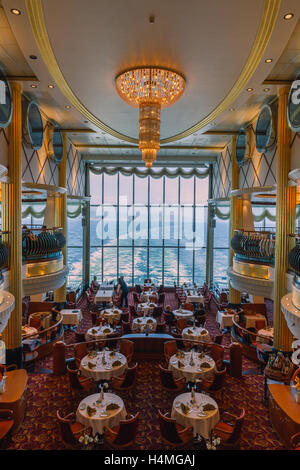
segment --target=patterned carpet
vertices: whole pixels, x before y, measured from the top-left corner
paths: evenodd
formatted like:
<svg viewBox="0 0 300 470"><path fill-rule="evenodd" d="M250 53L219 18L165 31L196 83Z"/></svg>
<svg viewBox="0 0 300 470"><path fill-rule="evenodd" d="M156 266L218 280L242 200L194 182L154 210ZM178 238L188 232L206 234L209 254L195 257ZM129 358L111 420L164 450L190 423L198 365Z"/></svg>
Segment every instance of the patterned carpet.
<svg viewBox="0 0 300 470"><path fill-rule="evenodd" d="M21 429L11 442L10 449L32 449L59 450L64 448L60 437L60 433L56 418L56 410L59 409L65 412L75 411L80 400L72 397L65 377L55 377L50 374L40 373L33 373L29 377L27 414ZM244 375L240 380L227 375L225 382L223 401L218 403L221 416L225 409L233 412L237 409L245 408L246 414L242 433L241 450L284 450L283 446L272 429L269 421L267 408L262 404L263 390L263 376L254 374L252 375ZM161 442L157 414L158 408L164 412L171 410L173 398L161 389L158 363L140 362L138 370L137 386L133 397L124 396L125 405L128 412L134 414L140 410L140 422L137 440L134 449L143 450L167 449ZM207 316L206 326L212 337L219 331L218 326L215 321L215 314L210 312ZM257 370L257 365L245 359L243 365L243 371ZM86 309L80 329L87 329L91 324ZM49 357L39 363L40 368L51 368L52 361ZM166 304L174 305L175 298L173 294L166 294ZM71 343L74 339L74 333L66 332L66 342ZM223 344L230 342L228 333ZM188 449L197 449L193 444ZM86 305L81 305L82 309Z"/></svg>

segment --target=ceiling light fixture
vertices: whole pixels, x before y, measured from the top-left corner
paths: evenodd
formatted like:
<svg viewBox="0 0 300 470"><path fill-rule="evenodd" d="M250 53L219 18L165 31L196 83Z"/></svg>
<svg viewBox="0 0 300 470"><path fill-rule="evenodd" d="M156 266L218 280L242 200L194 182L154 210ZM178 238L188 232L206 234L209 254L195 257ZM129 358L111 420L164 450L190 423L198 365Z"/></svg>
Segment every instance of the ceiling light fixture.
<svg viewBox="0 0 300 470"><path fill-rule="evenodd" d="M35 60L37 59L37 56L32 54L32 55L29 56L30 59Z"/></svg>
<svg viewBox="0 0 300 470"><path fill-rule="evenodd" d="M265 63L271 63L273 60L274 59L268 58L265 60Z"/></svg>
<svg viewBox="0 0 300 470"><path fill-rule="evenodd" d="M72 107L70 105L66 105L65 107L66 109L70 109Z"/></svg>
<svg viewBox="0 0 300 470"><path fill-rule="evenodd" d="M264 88L264 92L269 92L270 90L270 88Z"/></svg>
<svg viewBox="0 0 300 470"><path fill-rule="evenodd" d="M49 83L48 88L53 89L54 87L54 85L53 84L50 84Z"/></svg>
<svg viewBox="0 0 300 470"><path fill-rule="evenodd" d="M253 88L249 87L251 88L247 88L247 92L252 92L253 90Z"/></svg>
<svg viewBox="0 0 300 470"><path fill-rule="evenodd" d="M115 84L117 92L122 99L131 106L139 108L139 148L142 153L142 158L145 162L146 167L151 167L156 158L156 154L160 147L160 122L161 108L165 108L175 103L182 95L185 89L185 78L180 74L171 70L159 67L138 67L121 73L115 79Z"/></svg>
<svg viewBox="0 0 300 470"><path fill-rule="evenodd" d="M37 85L35 84L31 84L31 88L37 88Z"/></svg>
<svg viewBox="0 0 300 470"><path fill-rule="evenodd" d="M19 9L13 8L10 10L11 13L17 16L21 15L21 11Z"/></svg>
<svg viewBox="0 0 300 470"><path fill-rule="evenodd" d="M294 16L294 14L293 13L289 13L285 15L284 14L284 18L285 20L289 20L293 18Z"/></svg>

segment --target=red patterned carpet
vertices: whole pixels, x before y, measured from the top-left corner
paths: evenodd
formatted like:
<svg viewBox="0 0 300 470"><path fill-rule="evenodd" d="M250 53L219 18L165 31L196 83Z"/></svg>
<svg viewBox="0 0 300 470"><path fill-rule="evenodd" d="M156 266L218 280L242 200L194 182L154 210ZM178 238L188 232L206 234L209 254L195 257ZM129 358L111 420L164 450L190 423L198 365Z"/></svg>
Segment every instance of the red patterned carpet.
<svg viewBox="0 0 300 470"><path fill-rule="evenodd" d="M76 411L79 400L71 397L68 384L65 377L55 377L50 374L35 373L29 375L27 414L21 429L11 442L10 449L32 449L59 450L64 448L60 437L60 433L56 418L56 410L59 409L65 412ZM225 409L233 411L237 408L245 408L246 412L241 441L241 450L283 450L284 448L273 431L269 421L267 408L262 404L263 390L263 377L259 375L244 375L242 379L237 379L228 375L225 382L223 402L219 404L221 415ZM140 424L135 449L142 450L168 449L161 443L157 415L158 408L164 411L171 410L173 398L161 389L158 363L143 362L139 364L137 385L134 398L123 396L128 413L140 412ZM215 314L211 313L207 319L206 326L209 330L212 337L218 332L218 327L215 321ZM243 370L257 369L257 365L248 360L243 360ZM46 367L51 368L51 357L40 362L40 367ZM80 328L86 328L90 325L86 314ZM173 294L168 294L166 302L172 305L175 300ZM73 341L73 333L67 332L66 337L67 342ZM223 343L229 343L229 334ZM189 449L197 449L192 444Z"/></svg>

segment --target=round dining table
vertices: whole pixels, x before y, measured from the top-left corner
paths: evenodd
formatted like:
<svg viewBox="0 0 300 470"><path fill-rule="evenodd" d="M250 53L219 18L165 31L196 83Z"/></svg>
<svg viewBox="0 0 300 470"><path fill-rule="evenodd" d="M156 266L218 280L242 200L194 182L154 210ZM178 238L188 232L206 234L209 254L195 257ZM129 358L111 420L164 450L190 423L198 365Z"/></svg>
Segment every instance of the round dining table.
<svg viewBox="0 0 300 470"><path fill-rule="evenodd" d="M36 328L28 325L24 325L23 327L22 325L22 337L26 337L30 335L38 335L39 332L38 331Z"/></svg>
<svg viewBox="0 0 300 470"><path fill-rule="evenodd" d="M194 382L199 379L203 380L207 380L211 378L215 375L216 367L215 361L209 356L194 352L183 352L174 355L170 358L168 367L172 372L173 376L176 378L180 378L184 377L188 382ZM201 367L203 363L205 367Z"/></svg>
<svg viewBox="0 0 300 470"><path fill-rule="evenodd" d="M186 392L176 397L173 403L171 417L176 420L177 423L185 427L192 426L193 430L194 436L199 435L206 439L210 439L212 431L220 419L218 406L215 400L209 396L203 393L195 393L195 402L191 404L191 392ZM203 407L208 404L212 405L214 409L204 412ZM187 413L183 411L181 404L188 406Z"/></svg>
<svg viewBox="0 0 300 470"><path fill-rule="evenodd" d="M126 357L120 353L111 351L105 351L101 352L97 352L95 357L91 357L88 355L84 356L81 361L79 368L83 376L91 378L96 382L103 380L109 380L113 377L120 376L124 374L128 366ZM113 364L117 362L118 360L119 364Z"/></svg>
<svg viewBox="0 0 300 470"><path fill-rule="evenodd" d="M157 304L156 303L148 302L144 302L146 303L142 303L138 304L137 309L137 310L141 312L145 315L151 314L153 311L156 306L157 308Z"/></svg>
<svg viewBox="0 0 300 470"><path fill-rule="evenodd" d="M146 327L151 331L155 331L157 327L157 323L156 319L153 318L148 316L143 316L145 317L141 317L135 318L132 322L132 326L131 324L132 331L137 331L142 332L144 331Z"/></svg>
<svg viewBox="0 0 300 470"><path fill-rule="evenodd" d="M109 322L109 323L113 321L119 321L121 317L122 312L123 311L117 308L109 308L102 310L99 315L101 319L102 318L103 318Z"/></svg>
<svg viewBox="0 0 300 470"><path fill-rule="evenodd" d="M211 342L211 339L209 333L205 328L193 326L194 327L188 327L184 328L182 332L182 336L183 338L193 340L207 342Z"/></svg>
<svg viewBox="0 0 300 470"><path fill-rule="evenodd" d="M95 340L106 337L106 336L114 333L115 332L113 328L112 328L108 325L103 325L101 326L95 326L91 328L87 331L85 336L87 341L91 340Z"/></svg>
<svg viewBox="0 0 300 470"><path fill-rule="evenodd" d="M85 398L79 404L76 414L77 421L87 427L91 427L93 434L99 433L101 436L104 432L104 426L114 427L119 425L120 421L126 419L127 414L123 400L119 396L112 393L104 393L103 401L101 403L97 402L100 398L100 393L96 393ZM108 410L106 408L111 403L118 404L118 409ZM88 406L96 411L91 415L89 415L87 408Z"/></svg>
<svg viewBox="0 0 300 470"><path fill-rule="evenodd" d="M184 318L188 320L193 320L194 316L193 312L189 310L181 309L177 309L179 310L174 310L173 313L176 319Z"/></svg>

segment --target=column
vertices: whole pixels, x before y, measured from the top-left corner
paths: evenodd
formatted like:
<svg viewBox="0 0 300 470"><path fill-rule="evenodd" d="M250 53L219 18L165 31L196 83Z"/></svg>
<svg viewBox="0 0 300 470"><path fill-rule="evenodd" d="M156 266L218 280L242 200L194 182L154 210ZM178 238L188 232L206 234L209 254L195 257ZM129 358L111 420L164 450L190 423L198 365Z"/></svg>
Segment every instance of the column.
<svg viewBox="0 0 300 470"><path fill-rule="evenodd" d="M213 166L211 163L209 166L209 179L208 202L207 225L206 260L206 282L209 287L213 287L213 269L214 247L214 238L215 216L215 209L214 204L210 201L213 196L212 192L213 184Z"/></svg>
<svg viewBox="0 0 300 470"><path fill-rule="evenodd" d="M83 213L82 223L83 227L83 280L85 284L90 284L90 201L91 200L87 199L84 204ZM89 170L89 166L87 163L85 166L85 196L90 198Z"/></svg>
<svg viewBox="0 0 300 470"><path fill-rule="evenodd" d="M289 87L284 87L279 90L278 107L278 139L277 162L277 190L276 213L276 230L275 253L275 269L274 292L274 314L273 318L274 334L274 345L275 349L283 351L291 351L292 336L288 328L281 309L281 298L287 293L286 284L286 274L288 266L289 240L288 235L295 232L295 215L296 193L295 187L289 187L288 180L288 174L290 170L291 156L290 148L291 132L287 120L287 104L289 91Z"/></svg>
<svg viewBox="0 0 300 470"><path fill-rule="evenodd" d="M22 189L21 185L22 171L22 120L21 97L21 86L19 82L12 82L11 87L13 103L13 111L12 120L9 129L9 183L2 183L2 230L10 232L5 241L9 244L9 258L8 267L10 272L9 291L15 296L15 308L2 335L2 338L6 345L6 364L12 364L13 363L20 367L22 366L22 337L21 333L22 323L22 234L21 230L22 218Z"/></svg>
<svg viewBox="0 0 300 470"><path fill-rule="evenodd" d="M235 229L241 228L242 210L242 200L236 196L231 195L230 202L230 237L229 266L232 266L232 259L233 261L234 252L231 246L231 240L233 237ZM232 155L231 178L231 190L239 189L239 168L236 161L236 141L237 137L233 135L232 140ZM240 304L241 300L241 296L240 292L235 289L229 284L229 301L233 304Z"/></svg>
<svg viewBox="0 0 300 470"><path fill-rule="evenodd" d="M62 227L64 236L66 240L66 244L62 251L63 256L64 260L64 265L67 266L67 192L57 195L56 200L56 226ZM63 133L63 157L61 162L59 165L59 186L65 188L66 188L67 178L67 137L66 133ZM66 281L63 286L55 290L54 295L54 302L66 302Z"/></svg>

